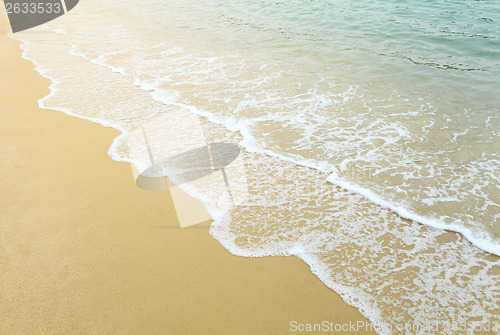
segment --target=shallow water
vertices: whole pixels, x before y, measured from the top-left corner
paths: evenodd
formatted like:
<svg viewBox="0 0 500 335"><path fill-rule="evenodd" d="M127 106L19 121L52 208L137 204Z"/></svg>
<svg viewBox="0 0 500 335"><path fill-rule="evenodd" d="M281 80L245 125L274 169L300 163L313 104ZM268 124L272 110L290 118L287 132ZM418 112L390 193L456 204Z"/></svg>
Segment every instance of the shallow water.
<svg viewBox="0 0 500 335"><path fill-rule="evenodd" d="M500 100L497 93L500 85L500 10L495 2L348 1L233 1L227 4L221 1L208 0L200 2L184 1L136 9L136 14L159 20L143 27L150 35L151 42L166 43L160 51L139 41L125 54L104 56L103 61L108 65L127 68L126 72L161 90L178 101L204 111L233 130L244 131L246 147L261 151L266 150L331 174L327 180L369 197L372 201L389 206L403 216L436 226L462 232L480 248L499 254L499 158ZM125 46L117 40L115 52ZM165 55L165 46L174 48Z"/></svg>

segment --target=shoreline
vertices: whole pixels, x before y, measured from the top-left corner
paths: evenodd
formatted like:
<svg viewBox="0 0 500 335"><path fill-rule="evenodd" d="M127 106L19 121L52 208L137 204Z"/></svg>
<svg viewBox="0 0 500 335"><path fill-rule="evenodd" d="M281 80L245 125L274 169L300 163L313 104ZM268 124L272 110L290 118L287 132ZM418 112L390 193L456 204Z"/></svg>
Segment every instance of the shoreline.
<svg viewBox="0 0 500 335"><path fill-rule="evenodd" d="M342 178L335 173L330 172L324 181L343 189L362 196L374 204L382 208L386 208L395 213L400 217L406 220L414 221L422 225L432 228L443 230L449 233L461 235L464 238L472 245L483 252L500 257L500 245L496 244L493 237L484 232L454 223L447 223L440 219L419 214L412 209L386 199L381 195L369 189ZM121 162L127 162L116 151L121 138L127 136L126 130L116 123L110 123L104 119L96 118L90 118L73 113L69 110L62 108L46 107L44 103L45 99L50 97L53 93L52 91L38 102L42 109L49 109L61 112L69 116L74 117L95 123L107 128L111 128L121 133L114 138L112 143L109 147L108 154L114 161ZM307 161L301 161L279 154L267 149L263 149L263 153L267 155L302 167L311 168L326 173L328 170ZM215 124L223 125L228 131L241 133L243 129L233 129L218 120L212 118L209 114L196 114L201 117L206 118ZM243 135L243 141L246 142L246 148L256 152L260 150L252 145L253 139L250 140ZM50 90L55 83L52 79L35 70L40 75L51 82ZM36 64L36 61L22 55L22 58ZM169 104L161 99L152 98L159 102ZM120 72L120 69L111 67L114 72ZM23 40L14 39L19 42ZM20 42L23 51L22 44L25 42Z"/></svg>
<svg viewBox="0 0 500 335"><path fill-rule="evenodd" d="M186 333L264 333L286 334L290 332L290 322L309 323L327 321L342 324L368 321L311 273L307 265L295 257L242 258L232 255L208 234L208 224L182 229L169 219L174 213L172 205L162 192L142 191L134 185L128 164L112 161L106 151L118 132L51 110L39 108L37 100L49 94L50 81L36 72L32 63L21 57L20 42L12 40L4 32L0 38L2 49L0 113L2 118L3 150L4 164L1 172L5 193L0 203L3 210L0 259L4 271L0 277L3 284L0 323L0 329L8 333L163 333L167 332ZM0 23L2 31L9 30L5 18Z"/></svg>

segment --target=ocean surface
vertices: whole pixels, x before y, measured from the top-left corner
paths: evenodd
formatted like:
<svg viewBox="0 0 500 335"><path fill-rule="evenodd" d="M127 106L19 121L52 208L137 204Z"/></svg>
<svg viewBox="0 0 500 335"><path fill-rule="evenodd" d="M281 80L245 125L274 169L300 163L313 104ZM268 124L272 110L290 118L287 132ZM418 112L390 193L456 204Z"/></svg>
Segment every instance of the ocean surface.
<svg viewBox="0 0 500 335"><path fill-rule="evenodd" d="M500 1L462 1L230 0L157 0L145 2L126 0L83 0L68 14L44 26L10 36L23 41L24 57L33 61L41 74L52 80L51 94L40 101L41 105L121 130L108 152L113 159L132 163L140 170L148 167L152 153L172 152L172 138L179 148L213 142L225 142L240 145L246 195L233 206L225 207L204 186L186 185L186 190L200 199L215 219L209 231L230 252L243 256L295 255L310 265L312 272L370 319L379 334L399 334L398 325L414 325L410 333L436 333L424 325L439 325L441 333L474 333L500 326L500 96ZM130 139L137 134L147 134L149 154L138 152Z"/></svg>

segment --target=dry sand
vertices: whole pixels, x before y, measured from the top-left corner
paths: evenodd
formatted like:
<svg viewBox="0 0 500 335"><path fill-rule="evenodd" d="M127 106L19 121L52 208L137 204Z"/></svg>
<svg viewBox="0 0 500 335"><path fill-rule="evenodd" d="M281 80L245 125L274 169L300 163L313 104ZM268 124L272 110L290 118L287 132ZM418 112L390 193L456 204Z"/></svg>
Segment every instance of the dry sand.
<svg viewBox="0 0 500 335"><path fill-rule="evenodd" d="M295 320L304 323L327 321L342 323L366 321L357 310L347 305L312 274L306 264L294 257L279 257L252 259L234 256L219 245L208 233L208 223L181 229L172 218L173 208L165 192L141 190L134 185L130 165L111 161L107 151L117 131L55 111L40 109L36 101L48 94L50 82L35 72L33 64L21 58L19 43L7 37L8 24L2 14L0 25L0 160L1 195L0 203L0 334L72 334L76 333L117 334L290 334L290 321Z"/></svg>

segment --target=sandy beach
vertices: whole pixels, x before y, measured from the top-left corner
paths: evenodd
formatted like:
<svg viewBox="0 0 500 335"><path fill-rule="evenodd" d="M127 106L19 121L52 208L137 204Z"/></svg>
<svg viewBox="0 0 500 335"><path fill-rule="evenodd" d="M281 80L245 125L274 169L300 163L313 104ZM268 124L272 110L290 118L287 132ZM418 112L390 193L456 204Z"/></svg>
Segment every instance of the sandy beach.
<svg viewBox="0 0 500 335"><path fill-rule="evenodd" d="M290 322L312 323L325 321L342 324L367 322L356 309L345 304L340 297L312 274L306 264L294 257L278 257L253 259L234 256L218 244L208 233L209 224L204 224L182 229L171 219L174 212L165 192L141 190L134 185L129 164L113 162L106 152L118 132L56 111L40 109L36 101L49 93L49 81L36 72L32 63L21 58L19 43L7 37L8 23L3 15L0 25L0 66L1 170L2 196L0 200L0 334L290 334Z"/></svg>

